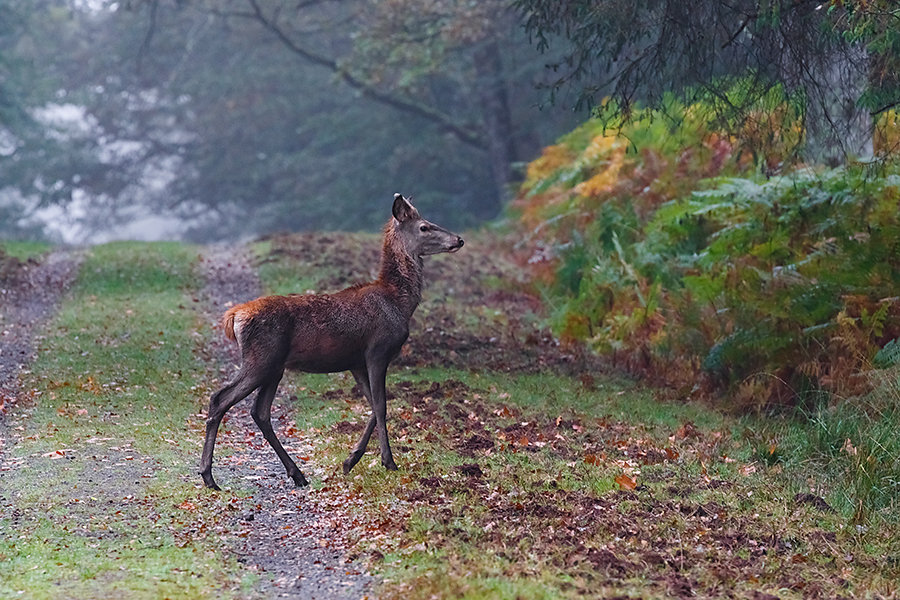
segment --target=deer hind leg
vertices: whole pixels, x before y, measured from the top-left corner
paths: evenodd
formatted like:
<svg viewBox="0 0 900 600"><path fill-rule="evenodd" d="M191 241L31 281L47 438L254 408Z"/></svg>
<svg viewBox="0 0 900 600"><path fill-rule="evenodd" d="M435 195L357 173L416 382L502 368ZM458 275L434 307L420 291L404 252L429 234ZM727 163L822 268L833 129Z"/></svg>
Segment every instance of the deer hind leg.
<svg viewBox="0 0 900 600"><path fill-rule="evenodd" d="M397 470L390 447L386 425L386 392L385 388L387 368L387 363L371 362L368 366L368 372L372 401L373 414L376 420L376 429L380 444L382 465L388 470Z"/></svg>
<svg viewBox="0 0 900 600"><path fill-rule="evenodd" d="M259 385L259 381L242 371L235 380L227 384L211 397L206 422L206 431L200 466L200 473L206 487L216 490L220 489L214 480L211 473L213 454L218 429L222 419L230 408L253 392Z"/></svg>
<svg viewBox="0 0 900 600"><path fill-rule="evenodd" d="M353 450L348 457L343 463L343 473L347 475L363 455L376 425L376 418L374 408L372 401L372 395L367 372L364 368L351 371L354 377L361 389L372 410L371 414L364 431Z"/></svg>
<svg viewBox="0 0 900 600"><path fill-rule="evenodd" d="M281 373L275 378L261 385L251 411L251 416L263 434L265 438L275 451L285 468L289 477L293 480L296 486L300 487L308 485L307 479L288 454L276 436L271 423L271 406L281 377Z"/></svg>

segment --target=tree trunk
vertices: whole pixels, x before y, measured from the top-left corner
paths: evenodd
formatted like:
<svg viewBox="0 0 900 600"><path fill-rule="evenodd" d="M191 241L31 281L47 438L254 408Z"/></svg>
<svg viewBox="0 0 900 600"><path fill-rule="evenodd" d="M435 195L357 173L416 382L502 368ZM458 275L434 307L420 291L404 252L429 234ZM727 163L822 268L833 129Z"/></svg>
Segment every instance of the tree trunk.
<svg viewBox="0 0 900 600"><path fill-rule="evenodd" d="M484 42L474 55L475 69L477 76L477 97L481 104L486 141L486 148L494 186L489 200L484 203L481 217L492 218L498 215L509 193L512 180L512 164L517 158L504 71L499 46L494 38Z"/></svg>
<svg viewBox="0 0 900 600"><path fill-rule="evenodd" d="M848 159L870 159L873 155L873 123L869 112L859 105L858 100L865 89L867 73L867 55L863 48L855 47L831 53L827 56L821 57L811 65L811 72L815 80L806 85L806 157L808 161L835 166L845 163Z"/></svg>

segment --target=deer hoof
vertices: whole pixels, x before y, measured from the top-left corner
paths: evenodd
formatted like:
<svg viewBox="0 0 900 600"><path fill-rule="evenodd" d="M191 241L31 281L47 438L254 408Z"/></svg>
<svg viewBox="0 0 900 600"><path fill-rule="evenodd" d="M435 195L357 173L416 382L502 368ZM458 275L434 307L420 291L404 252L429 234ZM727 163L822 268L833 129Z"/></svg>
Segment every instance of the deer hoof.
<svg viewBox="0 0 900 600"><path fill-rule="evenodd" d="M360 457L353 453L351 453L346 460L342 464L343 472L346 476L359 461Z"/></svg>
<svg viewBox="0 0 900 600"><path fill-rule="evenodd" d="M310 484L302 473L298 471L296 474L291 475L296 487L304 487Z"/></svg>
<svg viewBox="0 0 900 600"><path fill-rule="evenodd" d="M386 470L393 471L397 471L398 469L397 465L395 464L393 460L390 460L390 461L382 463L386 469Z"/></svg>
<svg viewBox="0 0 900 600"><path fill-rule="evenodd" d="M217 491L221 491L221 488L216 484L211 475L203 474L204 485L209 489Z"/></svg>

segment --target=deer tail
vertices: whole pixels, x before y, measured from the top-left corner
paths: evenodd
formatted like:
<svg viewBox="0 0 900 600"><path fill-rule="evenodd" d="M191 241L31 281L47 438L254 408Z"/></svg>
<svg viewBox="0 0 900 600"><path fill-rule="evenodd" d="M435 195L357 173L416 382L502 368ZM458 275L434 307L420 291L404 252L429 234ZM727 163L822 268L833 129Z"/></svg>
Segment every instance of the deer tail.
<svg viewBox="0 0 900 600"><path fill-rule="evenodd" d="M233 307L226 312L223 317L222 324L226 338L232 341L237 341L234 329L234 325L235 317L238 307Z"/></svg>

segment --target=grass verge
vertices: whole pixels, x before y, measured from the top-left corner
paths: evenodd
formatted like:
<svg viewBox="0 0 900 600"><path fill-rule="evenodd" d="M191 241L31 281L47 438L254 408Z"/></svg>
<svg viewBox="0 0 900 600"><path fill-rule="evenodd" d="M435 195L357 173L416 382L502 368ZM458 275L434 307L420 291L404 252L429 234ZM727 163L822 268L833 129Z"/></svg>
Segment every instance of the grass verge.
<svg viewBox="0 0 900 600"><path fill-rule="evenodd" d="M46 253L51 249L51 245L43 242L17 241L0 241L0 257L4 254L22 261L27 261L28 259L35 258Z"/></svg>

